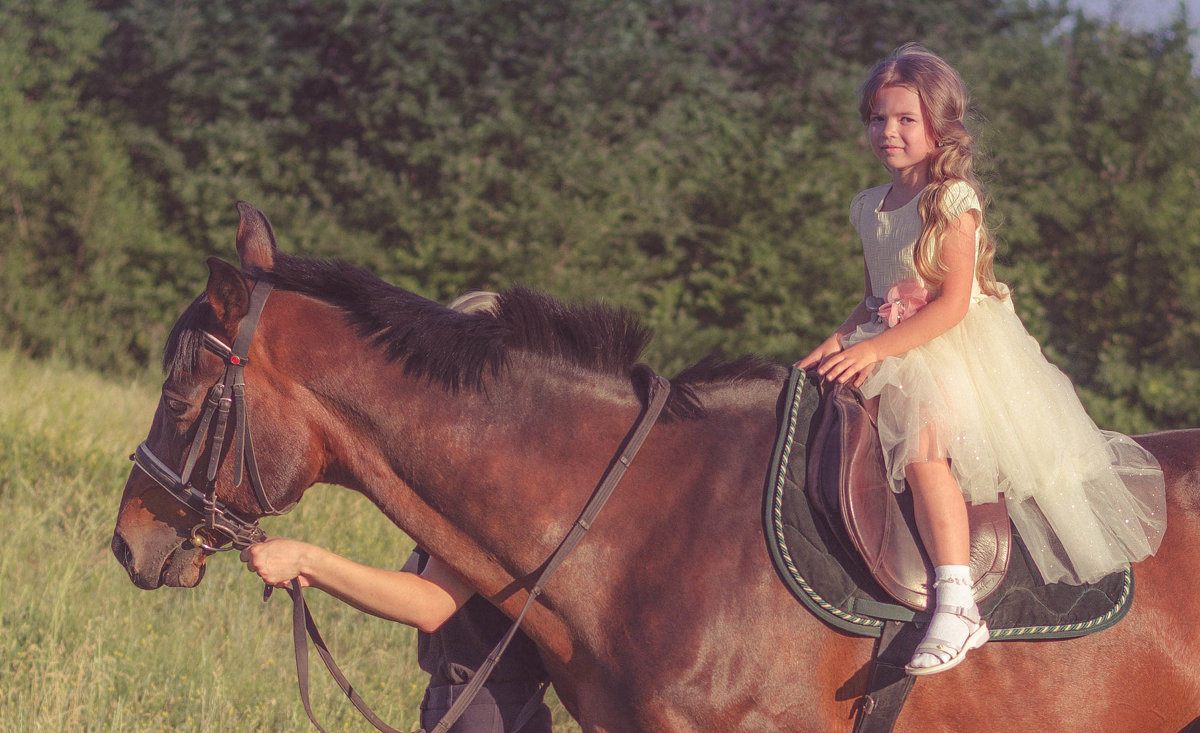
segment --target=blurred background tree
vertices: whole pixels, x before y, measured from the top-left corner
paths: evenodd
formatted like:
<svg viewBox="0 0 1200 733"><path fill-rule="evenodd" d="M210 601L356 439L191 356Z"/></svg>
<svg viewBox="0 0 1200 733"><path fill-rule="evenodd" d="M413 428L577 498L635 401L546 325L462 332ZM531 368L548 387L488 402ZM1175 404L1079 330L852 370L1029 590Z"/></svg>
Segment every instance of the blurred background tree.
<svg viewBox="0 0 1200 733"><path fill-rule="evenodd" d="M446 300L467 289L528 285L568 299L602 299L638 311L657 334L645 361L669 374L711 352L757 352L787 364L822 339L862 295L859 244L845 218L853 194L887 179L865 147L855 93L869 65L905 41L920 40L959 68L976 97L973 128L983 143L992 222L1001 242L999 276L1015 285L1017 308L1052 360L1068 371L1100 425L1127 431L1200 424L1200 234L1195 204L1200 157L1200 94L1186 17L1155 31L1135 30L1070 13L1062 2L986 0L897 3L891 0L224 0L168 4L150 0L0 0L0 279L0 339L35 357L55 353L105 372L132 374L151 368L173 319L203 285L205 256L231 258L236 199L249 200L269 214L286 251L348 260L427 297Z"/></svg>

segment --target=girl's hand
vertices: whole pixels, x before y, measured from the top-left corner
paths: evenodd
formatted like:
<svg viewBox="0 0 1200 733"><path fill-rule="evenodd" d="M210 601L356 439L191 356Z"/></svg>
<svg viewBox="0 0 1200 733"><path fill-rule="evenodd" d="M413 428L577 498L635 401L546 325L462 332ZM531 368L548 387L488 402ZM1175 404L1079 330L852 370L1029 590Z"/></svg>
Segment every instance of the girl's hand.
<svg viewBox="0 0 1200 733"><path fill-rule="evenodd" d="M243 550L239 556L250 571L256 573L267 585L281 587L287 585L294 579L298 579L302 587L309 587L311 583L302 570L304 564L311 556L320 551L316 546L295 540L275 537L255 544Z"/></svg>
<svg viewBox="0 0 1200 733"><path fill-rule="evenodd" d="M855 388L860 388L873 371L880 358L871 341L867 340L831 356L821 363L818 373L831 382L835 381L844 384L849 384Z"/></svg>
<svg viewBox="0 0 1200 733"><path fill-rule="evenodd" d="M814 350L794 365L798 368L803 369L807 369L821 364L829 357L842 351L841 338L840 334L835 332L823 342Z"/></svg>

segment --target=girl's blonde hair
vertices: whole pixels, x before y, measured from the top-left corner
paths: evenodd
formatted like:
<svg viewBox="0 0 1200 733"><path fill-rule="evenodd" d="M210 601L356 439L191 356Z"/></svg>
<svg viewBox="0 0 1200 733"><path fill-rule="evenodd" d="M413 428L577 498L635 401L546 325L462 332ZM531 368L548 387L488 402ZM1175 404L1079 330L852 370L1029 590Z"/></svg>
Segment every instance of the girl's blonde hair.
<svg viewBox="0 0 1200 733"><path fill-rule="evenodd" d="M927 127L936 145L929 161L930 183L921 195L918 204L923 227L914 250L914 259L917 272L926 283L937 288L945 281L946 269L941 259L941 239L951 221L943 205L946 194L954 182L961 180L970 185L983 202L982 188L974 170L974 139L964 125L968 94L959 74L941 58L916 43L908 43L873 68L860 92L860 115L864 124L869 123L878 91L886 87L903 87L918 95ZM981 289L986 294L1000 296L1005 289L998 284L994 275L995 243L981 220L979 227L979 245L975 273Z"/></svg>

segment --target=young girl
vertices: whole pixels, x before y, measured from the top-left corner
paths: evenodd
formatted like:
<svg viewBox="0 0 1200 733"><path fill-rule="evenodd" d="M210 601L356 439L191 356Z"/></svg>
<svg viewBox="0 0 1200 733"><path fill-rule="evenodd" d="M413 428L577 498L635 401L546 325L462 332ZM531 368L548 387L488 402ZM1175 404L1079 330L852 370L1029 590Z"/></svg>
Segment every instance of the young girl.
<svg viewBox="0 0 1200 733"><path fill-rule="evenodd" d="M849 216L863 242L866 297L828 339L796 364L803 369L813 367L828 380L851 384L877 403L879 433L892 490L912 489L919 534L935 567L934 616L907 670L915 676L949 670L990 637L973 598L966 503L993 503L1004 493L1010 516L1045 582L1089 583L1156 552L1165 528L1164 480L1156 459L1126 436L1099 430L1085 412L1066 376L1049 364L1013 310L1008 288L995 280L992 266L995 247L986 229L973 164L973 140L963 125L967 94L959 75L938 56L910 43L874 67L861 91L860 112L871 148L891 174L891 182L856 195Z"/></svg>

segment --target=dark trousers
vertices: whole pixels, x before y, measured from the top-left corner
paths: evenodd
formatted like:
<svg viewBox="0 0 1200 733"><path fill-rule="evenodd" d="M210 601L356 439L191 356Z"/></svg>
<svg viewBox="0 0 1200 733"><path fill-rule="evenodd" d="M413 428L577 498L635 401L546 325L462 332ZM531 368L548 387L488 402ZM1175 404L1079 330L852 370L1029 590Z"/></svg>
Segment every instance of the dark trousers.
<svg viewBox="0 0 1200 733"><path fill-rule="evenodd" d="M449 729L449 733L518 733L512 728L526 704L538 693L538 684L525 682L503 682L484 685L453 726ZM421 707L421 727L428 731L432 729L451 707L468 685L434 685L427 689ZM549 708L539 701L535 712L525 725L520 729L520 733L551 733L552 721Z"/></svg>

